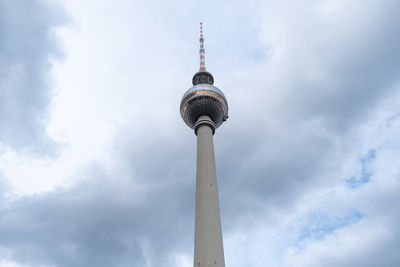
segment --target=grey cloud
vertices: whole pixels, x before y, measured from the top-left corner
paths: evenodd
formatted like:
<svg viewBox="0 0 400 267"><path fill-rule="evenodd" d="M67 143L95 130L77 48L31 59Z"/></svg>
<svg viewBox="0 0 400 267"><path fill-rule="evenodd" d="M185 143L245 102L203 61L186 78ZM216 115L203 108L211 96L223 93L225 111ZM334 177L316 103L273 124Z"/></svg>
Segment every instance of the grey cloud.
<svg viewBox="0 0 400 267"><path fill-rule="evenodd" d="M303 41L293 37L292 45L287 48L299 54L292 59L295 68L289 73L288 92L291 96L284 99L284 105L293 111L287 114L290 118L303 118L297 115L309 117L321 118L326 121L326 127L331 130L346 131L368 118L374 110L379 100L393 93L395 89L394 85L399 81L400 64L396 55L400 55L400 31L397 26L400 22L398 15L400 8L399 1L389 1L377 2L372 1L362 6L365 2L359 1L360 7L356 12L354 3L344 5L340 18L331 22L325 18L305 20L304 26L299 26L299 31L304 32ZM295 47L302 42L307 42L306 46ZM293 22L291 30L296 31L296 26ZM317 76L322 72L322 78ZM316 75L314 79L312 72ZM289 52L289 56L294 53Z"/></svg>
<svg viewBox="0 0 400 267"><path fill-rule="evenodd" d="M187 202L194 204L191 190L173 181L174 173L163 176L164 182L157 180L158 186L142 180L143 190L136 190L135 183L131 178L124 181L115 170L111 177L105 177L107 171L95 163L81 174L87 178L85 183L70 189L60 189L50 193L27 197L23 197L10 203L2 209L0 220L0 251L10 251L8 260L28 265L43 264L47 266L140 266L155 265L173 266L169 254L183 251L190 253L186 246L192 238L193 232L193 212L184 207ZM155 179L159 177L148 176L149 179Z"/></svg>
<svg viewBox="0 0 400 267"><path fill-rule="evenodd" d="M60 57L61 53L54 34L54 29L67 21L62 9L53 2L37 0L31 1L16 1L0 0L0 58L0 141L5 145L20 149L26 149L36 152L50 151L54 144L45 131L47 116L47 110L50 100L53 83L51 76L51 61Z"/></svg>
<svg viewBox="0 0 400 267"><path fill-rule="evenodd" d="M292 136L293 128L287 127L288 133L267 134L260 140L257 129L251 129L249 125L249 133L245 135L230 133L226 133L229 137L224 140L217 140L224 143L217 146L217 162L221 188L222 211L225 213L223 217L227 223L227 227L235 227L236 224L240 224L241 218L240 214L251 214L257 216L261 210L272 208L281 209L283 213L292 209L296 204L296 199L301 197L312 186L323 186L329 182L320 179L327 173L333 172L337 166L333 166L337 161L334 157L341 152L335 144L335 139L328 135L312 132L316 128L306 129L297 129L297 133L303 136Z"/></svg>
<svg viewBox="0 0 400 267"><path fill-rule="evenodd" d="M312 9L300 10L298 16L304 16L300 24L291 18L282 17L282 23L286 23L289 47L283 61L271 61L269 67L263 67L241 81L243 74L226 82L227 89L238 95L244 95L247 99L239 98L229 99L229 93L225 91L230 102L230 118L224 127L224 137L216 142L216 146L222 149L217 157L218 169L223 179L224 186L239 193L247 192L258 195L265 200L277 200L285 202L289 199L293 200L311 185L325 183L321 179L321 174L333 172L338 166L332 165L340 163L340 155L345 156L354 144L350 143L352 131L369 119L379 103L395 92L400 70L400 64L395 55L400 55L400 38L398 13L400 6L397 1L386 1L385 5L375 2L360 11L380 20L368 21L365 26L356 20L358 31L339 23L316 25L312 17L305 16ZM310 76L308 72L310 68L324 73L323 78ZM349 7L342 12L352 14L353 4L344 4ZM356 34L353 39L342 38L352 34ZM301 41L309 44L296 47ZM297 30L305 34L296 34Z"/></svg>

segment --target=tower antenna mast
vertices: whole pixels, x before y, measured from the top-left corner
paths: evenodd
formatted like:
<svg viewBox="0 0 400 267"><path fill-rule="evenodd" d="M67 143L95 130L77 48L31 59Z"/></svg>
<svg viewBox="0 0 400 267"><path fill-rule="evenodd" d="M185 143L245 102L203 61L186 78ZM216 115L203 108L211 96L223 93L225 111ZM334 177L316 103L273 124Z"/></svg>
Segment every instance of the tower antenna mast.
<svg viewBox="0 0 400 267"><path fill-rule="evenodd" d="M200 22L200 71L206 71L205 64L205 51L204 46L203 29L203 24L204 23Z"/></svg>

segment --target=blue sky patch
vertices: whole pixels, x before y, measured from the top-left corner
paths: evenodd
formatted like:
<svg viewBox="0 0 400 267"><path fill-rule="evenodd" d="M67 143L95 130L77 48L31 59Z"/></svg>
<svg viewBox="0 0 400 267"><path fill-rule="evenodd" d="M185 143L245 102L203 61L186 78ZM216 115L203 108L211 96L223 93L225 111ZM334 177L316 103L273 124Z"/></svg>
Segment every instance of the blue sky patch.
<svg viewBox="0 0 400 267"><path fill-rule="evenodd" d="M334 233L336 230L344 228L349 225L356 223L361 220L364 216L362 213L356 210L353 210L347 215L343 217L337 217L328 215L321 212L311 212L306 215L302 220L302 226L299 232L299 234L295 243L298 244L306 240L322 240L326 236Z"/></svg>
<svg viewBox="0 0 400 267"><path fill-rule="evenodd" d="M359 177L355 177L353 176L345 180L347 186L353 189L359 188L361 186L369 182L373 174L373 172L369 170L369 164L375 159L376 155L376 149L370 149L367 154L363 157L361 158L360 162L362 166L360 175Z"/></svg>

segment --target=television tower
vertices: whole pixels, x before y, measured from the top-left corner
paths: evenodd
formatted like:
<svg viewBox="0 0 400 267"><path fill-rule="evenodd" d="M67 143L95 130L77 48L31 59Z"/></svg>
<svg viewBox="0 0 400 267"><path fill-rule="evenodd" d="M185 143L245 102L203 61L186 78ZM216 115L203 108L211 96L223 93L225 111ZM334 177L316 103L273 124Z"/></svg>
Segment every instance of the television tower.
<svg viewBox="0 0 400 267"><path fill-rule="evenodd" d="M180 106L180 112L183 119L188 126L193 129L197 137L197 160L196 183L196 203L195 224L194 267L225 267L220 214L215 163L213 140L214 131L228 118L228 106L227 101L223 93L217 87L213 86L214 79L211 73L207 72L205 66L205 55L202 23L200 23L200 70L193 76L192 81L193 86L183 95Z"/></svg>

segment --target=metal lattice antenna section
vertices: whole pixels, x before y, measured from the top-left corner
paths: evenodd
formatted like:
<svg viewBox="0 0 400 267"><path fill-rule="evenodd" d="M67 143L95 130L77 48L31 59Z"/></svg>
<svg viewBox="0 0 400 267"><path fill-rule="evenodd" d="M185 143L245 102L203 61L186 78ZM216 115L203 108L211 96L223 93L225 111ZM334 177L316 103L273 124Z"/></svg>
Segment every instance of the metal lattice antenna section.
<svg viewBox="0 0 400 267"><path fill-rule="evenodd" d="M206 71L205 62L205 51L204 47L203 28L203 24L204 23L200 22L200 70L193 76L192 81L193 85L204 84L209 84L213 85L214 81L214 77L210 73Z"/></svg>
<svg viewBox="0 0 400 267"><path fill-rule="evenodd" d="M204 46L203 29L203 24L204 23L200 22L200 71L206 71L205 64L205 53Z"/></svg>

